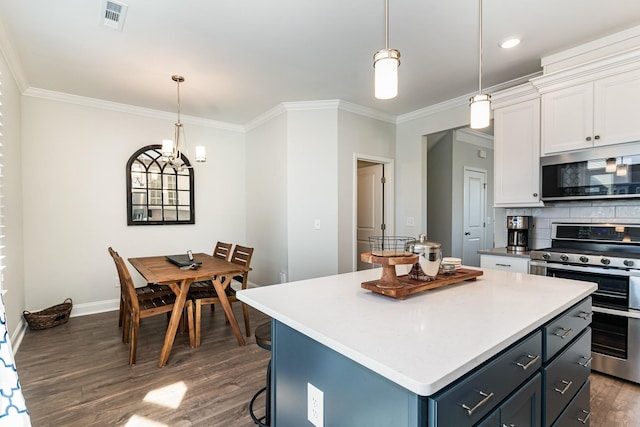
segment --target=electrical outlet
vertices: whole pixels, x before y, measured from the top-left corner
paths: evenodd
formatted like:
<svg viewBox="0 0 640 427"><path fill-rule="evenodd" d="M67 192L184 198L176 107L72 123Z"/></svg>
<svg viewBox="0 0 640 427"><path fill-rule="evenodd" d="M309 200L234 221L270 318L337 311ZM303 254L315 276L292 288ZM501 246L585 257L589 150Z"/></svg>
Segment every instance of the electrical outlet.
<svg viewBox="0 0 640 427"><path fill-rule="evenodd" d="M307 391L308 411L308 419L314 426L319 427L324 427L324 413L323 396L323 392L310 383L308 383Z"/></svg>

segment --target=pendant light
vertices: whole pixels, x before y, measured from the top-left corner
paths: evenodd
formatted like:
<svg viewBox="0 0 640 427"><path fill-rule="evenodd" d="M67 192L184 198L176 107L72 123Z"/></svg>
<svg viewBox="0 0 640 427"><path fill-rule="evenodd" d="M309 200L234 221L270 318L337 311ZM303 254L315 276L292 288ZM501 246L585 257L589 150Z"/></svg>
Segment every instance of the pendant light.
<svg viewBox="0 0 640 427"><path fill-rule="evenodd" d="M184 127L180 120L180 83L185 82L185 77L178 75L173 75L171 79L177 83L177 121L174 126L174 140L167 139L162 141L161 155L162 153L162 160L166 162L171 166L179 170L181 170L188 167L181 158L183 149L180 143L184 144L184 150L188 155L188 150L185 136ZM196 162L205 162L206 160L205 146L197 146L195 149Z"/></svg>
<svg viewBox="0 0 640 427"><path fill-rule="evenodd" d="M375 97L379 99L390 99L396 97L398 92L398 68L400 64L400 53L398 50L389 48L389 0L385 0L385 49L380 50L374 54L374 65Z"/></svg>
<svg viewBox="0 0 640 427"><path fill-rule="evenodd" d="M470 127L473 129L479 129L488 127L490 123L490 95L482 93L482 0L479 0L479 87L478 94L474 96L470 99Z"/></svg>

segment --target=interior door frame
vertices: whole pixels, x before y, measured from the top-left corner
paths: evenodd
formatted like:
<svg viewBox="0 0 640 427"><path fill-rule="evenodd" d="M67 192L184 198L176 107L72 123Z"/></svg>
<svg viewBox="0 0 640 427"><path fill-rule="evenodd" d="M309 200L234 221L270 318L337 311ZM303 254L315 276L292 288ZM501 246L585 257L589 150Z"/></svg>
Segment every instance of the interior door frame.
<svg viewBox="0 0 640 427"><path fill-rule="evenodd" d="M357 271L357 261L360 255L357 251L357 195L358 173L357 169L358 161L365 161L384 165L384 175L386 180L384 190L384 205L383 205L386 228L385 235L391 236L395 234L395 220L394 209L395 203L394 180L395 175L394 164L394 159L358 153L354 153L353 157L352 172L352 240L352 264L351 271Z"/></svg>

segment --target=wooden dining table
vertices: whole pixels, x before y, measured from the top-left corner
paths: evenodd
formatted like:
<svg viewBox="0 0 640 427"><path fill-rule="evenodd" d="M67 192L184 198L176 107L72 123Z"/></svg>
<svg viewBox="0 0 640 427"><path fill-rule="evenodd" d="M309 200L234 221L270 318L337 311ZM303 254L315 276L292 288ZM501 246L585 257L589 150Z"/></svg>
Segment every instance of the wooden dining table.
<svg viewBox="0 0 640 427"><path fill-rule="evenodd" d="M222 307L240 346L244 345L245 341L233 312L225 290L231 283L233 276L247 272L250 268L202 253L193 254L195 260L202 263L196 268L190 269L182 269L168 260L165 256L159 256L128 258L129 262L142 276L149 283L167 284L176 295L176 299L167 329L158 364L159 368L165 366L172 348L183 311L191 282L211 280L220 300Z"/></svg>

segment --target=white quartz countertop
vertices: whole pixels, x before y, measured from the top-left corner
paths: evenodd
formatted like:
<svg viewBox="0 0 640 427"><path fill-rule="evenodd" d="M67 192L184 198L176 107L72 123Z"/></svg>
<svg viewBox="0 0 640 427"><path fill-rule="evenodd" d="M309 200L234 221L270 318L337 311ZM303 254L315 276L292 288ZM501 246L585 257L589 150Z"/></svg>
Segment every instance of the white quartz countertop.
<svg viewBox="0 0 640 427"><path fill-rule="evenodd" d="M409 297L405 300L396 300L361 288L361 282L380 279L381 268L357 272L243 290L236 293L239 299L264 313L418 395L429 396L451 383L584 298L597 289L596 284L570 280L487 269L478 279L423 292Z"/></svg>

